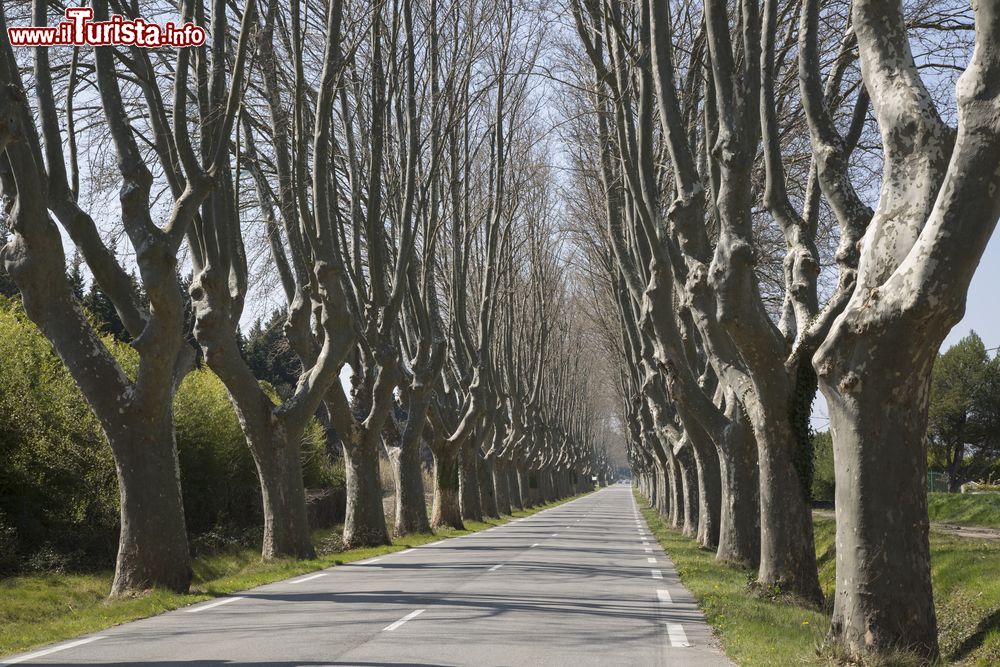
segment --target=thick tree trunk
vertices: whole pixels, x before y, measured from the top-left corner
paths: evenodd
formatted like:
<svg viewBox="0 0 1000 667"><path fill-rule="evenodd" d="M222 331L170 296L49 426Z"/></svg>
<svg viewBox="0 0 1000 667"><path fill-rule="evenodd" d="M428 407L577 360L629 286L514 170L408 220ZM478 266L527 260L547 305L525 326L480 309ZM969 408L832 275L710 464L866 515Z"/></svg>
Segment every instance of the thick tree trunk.
<svg viewBox="0 0 1000 667"><path fill-rule="evenodd" d="M778 420L770 420L754 433L758 443L759 470L761 542L758 582L766 588L794 594L812 602L822 602L822 593L819 585L813 533L811 510L806 501L801 480L793 462L794 439L790 430L782 427Z"/></svg>
<svg viewBox="0 0 1000 667"><path fill-rule="evenodd" d="M374 435L369 434L356 436L356 441L349 446L345 437L344 451L347 503L343 539L345 548L349 549L366 546L374 546L391 544L386 524L379 471L379 458Z"/></svg>
<svg viewBox="0 0 1000 667"><path fill-rule="evenodd" d="M870 345L864 355L846 350L835 350L837 371L821 384L827 398L833 436L836 486L835 497L837 519L836 584L831 636L854 656L879 653L901 648L932 658L938 655L937 631L930 572L929 528L926 491L926 427L933 352L915 355L908 345L905 353L874 352ZM877 368L854 367L854 359L882 359ZM899 344L895 337L891 337L882 348Z"/></svg>
<svg viewBox="0 0 1000 667"><path fill-rule="evenodd" d="M271 436L265 443L254 437L249 438L261 485L264 520L264 533L262 547L262 558L266 560L283 557L304 558L315 558L308 519L301 463L299 438L296 433L287 438L283 429L270 429L263 437Z"/></svg>
<svg viewBox="0 0 1000 667"><path fill-rule="evenodd" d="M477 469L482 511L485 517L494 518L499 518L499 513L494 482L494 460L483 457L479 457Z"/></svg>
<svg viewBox="0 0 1000 667"><path fill-rule="evenodd" d="M480 495L478 471L479 464L478 443L475 438L470 438L470 442L461 447L459 457L459 493L462 516L464 520L483 521L484 517Z"/></svg>
<svg viewBox="0 0 1000 667"><path fill-rule="evenodd" d="M523 510L525 507L520 484L519 468L517 464L513 462L509 462L506 467L507 482L510 495L511 511Z"/></svg>
<svg viewBox="0 0 1000 667"><path fill-rule="evenodd" d="M120 493L121 527L116 568L110 597L129 597L159 586L177 592L187 592L192 577L172 424L169 416L154 428L144 421L108 434L115 456Z"/></svg>
<svg viewBox="0 0 1000 667"><path fill-rule="evenodd" d="M392 447L389 451L389 458L393 473L395 490L395 518L393 534L399 536L415 533L426 533L432 531L427 512L420 456L420 440L403 444L398 447Z"/></svg>
<svg viewBox="0 0 1000 667"><path fill-rule="evenodd" d="M719 460L716 448L706 438L690 437L697 475L698 521L696 539L703 548L715 549L718 543L721 506L721 488Z"/></svg>
<svg viewBox="0 0 1000 667"><path fill-rule="evenodd" d="M690 447L683 447L676 454L676 460L678 461L683 499L682 532L686 536L694 538L697 534L699 505L698 487L696 467L693 454Z"/></svg>
<svg viewBox="0 0 1000 667"><path fill-rule="evenodd" d="M680 528L683 522L685 499L680 469L680 465L673 453L673 449L669 449L667 461L667 488L670 496L669 501L669 524L676 528Z"/></svg>
<svg viewBox="0 0 1000 667"><path fill-rule="evenodd" d="M432 451L434 462L434 487L431 518L431 524L433 528L449 527L462 530L464 526L459 498L459 459L457 446L441 442L432 447Z"/></svg>
<svg viewBox="0 0 1000 667"><path fill-rule="evenodd" d="M758 568L760 556L759 486L756 445L748 428L739 424L732 424L726 435L726 447L719 450L719 458L722 487L719 540L717 558L721 561L752 568Z"/></svg>
<svg viewBox="0 0 1000 667"><path fill-rule="evenodd" d="M496 503L499 514L504 515L512 515L511 502L511 497L509 485L509 461L499 458L494 461L493 472L494 486L496 494Z"/></svg>

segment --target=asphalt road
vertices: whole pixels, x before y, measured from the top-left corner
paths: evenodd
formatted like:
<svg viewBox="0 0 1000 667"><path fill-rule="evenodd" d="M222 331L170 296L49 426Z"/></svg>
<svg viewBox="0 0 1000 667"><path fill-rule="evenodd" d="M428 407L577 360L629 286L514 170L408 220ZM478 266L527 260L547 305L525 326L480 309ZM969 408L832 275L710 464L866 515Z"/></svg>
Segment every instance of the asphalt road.
<svg viewBox="0 0 1000 667"><path fill-rule="evenodd" d="M689 592L680 585L674 567L650 535L627 486L617 486L493 529L291 579L192 606L29 653L6 658L1 664L210 666L225 665L503 665L638 665L718 666L731 664L720 651Z"/></svg>

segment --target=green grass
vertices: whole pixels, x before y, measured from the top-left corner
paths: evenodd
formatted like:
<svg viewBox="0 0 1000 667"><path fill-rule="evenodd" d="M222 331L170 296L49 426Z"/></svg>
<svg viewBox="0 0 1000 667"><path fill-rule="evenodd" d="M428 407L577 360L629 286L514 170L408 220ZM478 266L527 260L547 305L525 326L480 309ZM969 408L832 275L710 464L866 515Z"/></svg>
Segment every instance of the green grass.
<svg viewBox="0 0 1000 667"><path fill-rule="evenodd" d="M806 608L786 599L772 600L752 595L748 587L751 573L722 565L715 560L714 553L699 548L695 542L666 526L653 509L642 509L647 523L678 569L682 581L698 600L727 654L739 665L769 667L777 665L830 665L830 657L818 653L828 628L830 617L829 609L835 580L835 526L833 520L816 518L814 522L820 581L828 601L824 610ZM962 538L938 533L931 533L932 575L942 654L949 664L985 666L1000 663L1000 542Z"/></svg>
<svg viewBox="0 0 1000 667"><path fill-rule="evenodd" d="M1000 529L1000 494L970 494L928 493L928 505L930 521L970 526L979 526Z"/></svg>
<svg viewBox="0 0 1000 667"><path fill-rule="evenodd" d="M193 563L194 579L189 595L157 590L133 599L108 601L107 597L113 574L111 570L84 574L36 574L0 579L0 656L29 649L41 645L70 638L150 616L205 600L326 568L482 530L568 502L574 497L516 513L511 517L484 522L465 521L466 530L442 529L433 534L418 534L395 539L391 546L359 549L326 555L312 560L281 560L262 562L258 550L241 550L196 558ZM334 530L314 532L314 542L319 546Z"/></svg>

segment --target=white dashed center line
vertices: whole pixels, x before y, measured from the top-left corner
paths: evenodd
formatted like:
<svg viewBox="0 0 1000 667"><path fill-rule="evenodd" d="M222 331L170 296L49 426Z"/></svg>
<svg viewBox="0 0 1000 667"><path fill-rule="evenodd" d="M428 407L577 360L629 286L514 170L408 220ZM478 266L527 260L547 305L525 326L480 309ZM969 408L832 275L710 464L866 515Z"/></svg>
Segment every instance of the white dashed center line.
<svg viewBox="0 0 1000 667"><path fill-rule="evenodd" d="M423 613L427 609L418 609L405 616L401 619L384 628L383 631L394 631L408 621Z"/></svg>
<svg viewBox="0 0 1000 667"><path fill-rule="evenodd" d="M498 564L488 569L489 572L493 572L499 569L504 565L502 564Z"/></svg>
<svg viewBox="0 0 1000 667"><path fill-rule="evenodd" d="M681 624L669 623L667 626L668 636L672 646L679 647L687 647L691 646L688 642L685 632Z"/></svg>
<svg viewBox="0 0 1000 667"><path fill-rule="evenodd" d="M227 604L233 602L244 599L242 596L233 596L235 597L230 597L208 604L191 608L184 609L185 612L190 613L195 613Z"/></svg>
<svg viewBox="0 0 1000 667"><path fill-rule="evenodd" d="M650 557L646 559L648 563L654 564L657 562L655 557Z"/></svg>

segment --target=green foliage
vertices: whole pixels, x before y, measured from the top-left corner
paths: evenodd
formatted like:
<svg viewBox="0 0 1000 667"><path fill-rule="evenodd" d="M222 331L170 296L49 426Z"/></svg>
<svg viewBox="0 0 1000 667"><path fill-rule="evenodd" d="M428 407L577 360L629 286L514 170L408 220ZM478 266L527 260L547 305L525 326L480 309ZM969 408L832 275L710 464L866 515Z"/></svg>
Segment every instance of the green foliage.
<svg viewBox="0 0 1000 667"><path fill-rule="evenodd" d="M990 356L978 335L974 331L938 357L933 371L928 425L929 467L948 473L950 491L957 491L961 483L986 476L1000 468L1000 358Z"/></svg>
<svg viewBox="0 0 1000 667"><path fill-rule="evenodd" d="M301 363L290 347L283 333L285 315L281 310L274 310L266 324L258 319L254 324L246 340L244 351L245 359L255 376L270 383L281 397L287 397L293 391L301 372Z"/></svg>
<svg viewBox="0 0 1000 667"><path fill-rule="evenodd" d="M13 561L22 561L28 565L78 567L92 561L105 562L115 556L118 520L116 478L113 460L96 421L65 368L45 340L17 307L0 307L0 460L5 461L0 471L0 509L8 528L14 529L14 537L7 536L8 550L17 554L6 558L8 569ZM61 563L53 554L63 555Z"/></svg>
<svg viewBox="0 0 1000 667"><path fill-rule="evenodd" d="M107 442L80 391L51 347L14 302L0 300L0 459L5 463L0 469L0 572L76 570L107 566L114 562L119 521L116 469ZM194 547L259 547L262 518L259 484L254 464L223 384L207 369L199 369L187 375L175 397L174 415L185 511L189 533L195 535ZM343 486L343 473L325 455L323 431L315 421L308 428L302 445L305 482L311 488ZM128 375L135 377L139 360L135 350L109 336L104 341Z"/></svg>
<svg viewBox="0 0 1000 667"><path fill-rule="evenodd" d="M929 517L931 521L954 524L965 526L979 526L1000 529L1000 494L989 493L973 494L929 493L928 498Z"/></svg>
<svg viewBox="0 0 1000 667"><path fill-rule="evenodd" d="M812 484L812 496L814 500L825 501L834 501L835 480L832 437L829 431L819 432L815 433L812 438L814 474Z"/></svg>

